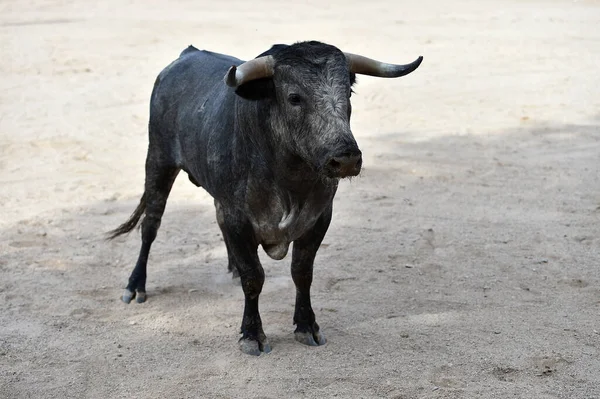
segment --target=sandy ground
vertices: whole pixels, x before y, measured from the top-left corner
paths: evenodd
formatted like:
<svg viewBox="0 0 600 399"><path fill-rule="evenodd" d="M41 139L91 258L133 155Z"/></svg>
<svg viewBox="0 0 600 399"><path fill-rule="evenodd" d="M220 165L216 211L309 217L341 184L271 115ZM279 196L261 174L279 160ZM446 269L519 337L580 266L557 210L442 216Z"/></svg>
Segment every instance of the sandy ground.
<svg viewBox="0 0 600 399"><path fill-rule="evenodd" d="M600 226L600 1L412 1L326 2L212 1L29 1L0 2L0 398L600 398ZM274 352L257 358L241 354L236 345L244 295L226 273L226 255L208 195L179 176L149 262L148 303L125 305L118 299L137 256L138 233L107 244L101 235L128 218L142 192L149 96L155 76L189 44L250 59L275 43L319 39L348 51L402 64L422 54L426 60L417 72L395 81L361 76L354 98L353 129L366 158L363 176L340 185L332 226L317 258L312 302L329 344L320 348L308 348L294 341L292 320L294 293L287 259L276 263L263 256L267 278L261 301L262 318Z"/></svg>

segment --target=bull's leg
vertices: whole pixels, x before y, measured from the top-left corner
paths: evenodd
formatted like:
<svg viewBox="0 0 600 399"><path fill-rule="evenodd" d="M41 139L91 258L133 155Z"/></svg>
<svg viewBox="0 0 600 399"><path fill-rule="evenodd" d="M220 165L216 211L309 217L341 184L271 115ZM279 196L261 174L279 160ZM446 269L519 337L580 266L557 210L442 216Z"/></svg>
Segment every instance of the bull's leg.
<svg viewBox="0 0 600 399"><path fill-rule="evenodd" d="M146 203L145 216L142 222L141 228L142 232L142 243L137 262L129 278L128 284L123 294L122 298L123 302L128 303L135 297L138 303L146 301L146 270L148 257L151 246L156 236L171 188L179 170L178 168L161 166L154 163L152 158L149 156L146 162L146 168L145 195Z"/></svg>
<svg viewBox="0 0 600 399"><path fill-rule="evenodd" d="M295 335L295 339L304 344L312 346L324 345L327 342L324 336L320 331L319 326L316 322L310 299L310 290L313 274L313 264L318 249L328 229L331 220L332 210L331 205L319 219L312 230L294 242L291 270L292 277L296 287L296 299L295 310L293 321L296 326Z"/></svg>
<svg viewBox="0 0 600 399"><path fill-rule="evenodd" d="M215 199L214 201L216 210L216 216L218 224L222 232L224 241L226 245L228 257L228 272L232 273L232 277L235 281L239 282L239 272L235 266L231 256L232 253L230 249L230 245L227 237L224 231L224 217L223 210L219 202Z"/></svg>
<svg viewBox="0 0 600 399"><path fill-rule="evenodd" d="M271 349L263 330L262 323L259 312L259 298L265 278L263 269L257 253L258 245L252 225L246 218L237 211L221 208L222 224L222 230L227 247L230 266L238 270L245 299L244 313L241 325L241 331L242 336L239 341L241 351L247 354L259 356L262 352L269 353Z"/></svg>

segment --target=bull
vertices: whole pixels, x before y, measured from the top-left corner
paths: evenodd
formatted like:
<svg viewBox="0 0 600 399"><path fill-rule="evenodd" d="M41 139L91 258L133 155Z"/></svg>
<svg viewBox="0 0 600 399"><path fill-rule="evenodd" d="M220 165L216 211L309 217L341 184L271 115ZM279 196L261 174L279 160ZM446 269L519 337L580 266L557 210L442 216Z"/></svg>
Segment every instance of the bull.
<svg viewBox="0 0 600 399"><path fill-rule="evenodd" d="M141 222L141 250L122 297L127 304L134 298L140 303L146 300L147 261L151 246L156 236L171 188L178 173L183 170L193 184L206 190L214 199L217 220L227 249L229 270L240 279L245 299L239 344L242 352L253 355L270 352L271 348L264 333L259 312L259 298L265 278L258 254L259 245L273 259L279 260L285 257L292 242L291 274L296 288L294 320L296 340L310 346L324 345L326 340L316 321L310 298L314 259L331 222L333 201L340 179L359 175L363 157L350 128L352 86L357 74L391 78L411 74L421 63L422 57L407 65L387 64L358 55L343 52L331 45L312 41L286 45L276 45L256 58L245 62L230 56L189 47L157 76L151 97L149 124L149 142L145 168L145 189L138 206L126 222L108 234L110 239L129 232Z"/></svg>

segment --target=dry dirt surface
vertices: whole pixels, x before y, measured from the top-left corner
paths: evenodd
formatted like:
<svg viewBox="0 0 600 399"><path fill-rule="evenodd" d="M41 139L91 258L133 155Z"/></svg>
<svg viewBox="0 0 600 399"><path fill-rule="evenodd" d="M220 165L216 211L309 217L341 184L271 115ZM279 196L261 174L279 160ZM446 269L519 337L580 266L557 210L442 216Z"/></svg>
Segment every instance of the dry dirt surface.
<svg viewBox="0 0 600 399"><path fill-rule="evenodd" d="M521 0L493 1L266 1L29 1L0 2L0 398L600 398L600 173L600 1ZM366 159L361 177L342 182L335 204L333 223L316 260L313 305L329 343L317 349L294 342L292 319L295 292L289 271L289 259L273 262L261 253L267 275L260 311L274 351L256 358L242 354L236 345L244 296L226 272L227 259L210 196L179 176L149 260L148 303L127 305L118 300L138 254L139 233L106 243L102 234L123 222L134 209L142 192L149 96L156 75L189 44L250 59L275 44L311 39L332 43L343 50L402 64L424 55L423 65L409 76L393 80L360 77L353 100L353 130Z"/></svg>

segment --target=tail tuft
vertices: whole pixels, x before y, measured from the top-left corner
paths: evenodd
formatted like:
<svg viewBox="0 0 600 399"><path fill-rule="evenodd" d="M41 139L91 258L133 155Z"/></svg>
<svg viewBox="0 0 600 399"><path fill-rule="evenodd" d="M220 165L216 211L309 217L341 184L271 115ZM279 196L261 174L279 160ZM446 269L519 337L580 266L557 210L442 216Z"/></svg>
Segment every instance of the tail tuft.
<svg viewBox="0 0 600 399"><path fill-rule="evenodd" d="M145 211L146 207L145 193L141 196L140 202L135 210L126 222L121 225L117 228L111 231L106 234L106 239L111 240L121 235L131 232L138 224L141 218Z"/></svg>

